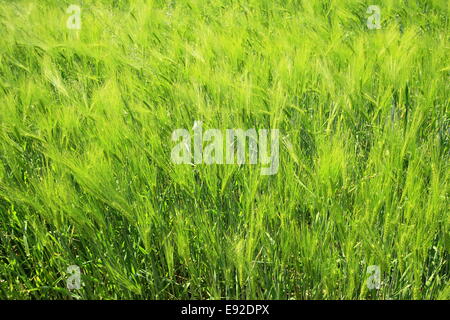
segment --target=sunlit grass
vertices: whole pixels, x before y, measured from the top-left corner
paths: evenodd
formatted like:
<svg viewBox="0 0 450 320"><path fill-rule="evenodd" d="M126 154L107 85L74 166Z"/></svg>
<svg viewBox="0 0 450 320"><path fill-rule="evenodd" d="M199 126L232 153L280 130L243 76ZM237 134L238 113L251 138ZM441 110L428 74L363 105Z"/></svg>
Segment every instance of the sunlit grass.
<svg viewBox="0 0 450 320"><path fill-rule="evenodd" d="M0 1L0 298L167 299L256 299L449 299L449 192L449 8L446 0L370 1L193 0L189 1L82 1L82 30L68 30L66 8L78 1ZM200 119L206 128L276 128L280 130L280 169L275 176L261 176L259 165L174 165L170 159L172 130L191 127ZM82 272L83 289L70 291L66 288L67 266L78 265ZM368 5L380 5L382 29L370 31L366 25ZM381 269L381 289L369 290L366 284L370 264Z"/></svg>

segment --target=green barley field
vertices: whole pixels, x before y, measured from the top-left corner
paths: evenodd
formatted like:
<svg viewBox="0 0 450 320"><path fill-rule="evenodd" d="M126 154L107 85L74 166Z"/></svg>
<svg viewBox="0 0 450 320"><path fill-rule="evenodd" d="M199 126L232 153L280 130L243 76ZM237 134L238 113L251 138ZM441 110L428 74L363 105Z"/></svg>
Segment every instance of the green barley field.
<svg viewBox="0 0 450 320"><path fill-rule="evenodd" d="M450 217L449 213L450 89L449 1L445 0L185 0L70 0L0 1L0 299L450 299ZM175 163L170 157L177 142L171 138L175 129L186 129L192 136L196 121L202 123L203 130L236 128L279 130L279 165L275 174L261 175L262 164ZM379 12L367 10L371 5L379 7Z"/></svg>

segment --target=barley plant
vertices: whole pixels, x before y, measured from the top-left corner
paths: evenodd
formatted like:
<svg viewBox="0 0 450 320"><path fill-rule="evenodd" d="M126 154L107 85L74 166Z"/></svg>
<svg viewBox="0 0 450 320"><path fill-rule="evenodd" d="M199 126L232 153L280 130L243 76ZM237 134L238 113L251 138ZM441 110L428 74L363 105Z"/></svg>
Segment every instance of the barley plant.
<svg viewBox="0 0 450 320"><path fill-rule="evenodd" d="M449 173L450 99L449 1L445 0L109 0L0 0L0 299L450 299ZM182 127L191 133L195 123L201 121L204 130L235 128L279 131L279 166L276 174L261 175L261 164L236 164L174 163L171 158L173 131Z"/></svg>

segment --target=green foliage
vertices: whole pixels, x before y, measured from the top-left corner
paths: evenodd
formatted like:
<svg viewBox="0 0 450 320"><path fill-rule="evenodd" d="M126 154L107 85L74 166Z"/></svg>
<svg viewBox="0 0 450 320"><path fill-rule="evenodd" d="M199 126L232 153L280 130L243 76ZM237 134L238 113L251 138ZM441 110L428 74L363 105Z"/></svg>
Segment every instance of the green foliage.
<svg viewBox="0 0 450 320"><path fill-rule="evenodd" d="M449 299L449 91L449 9L447 0L363 1L300 0L82 1L82 30L66 29L68 1L0 1L0 299L195 299ZM279 172L274 176L261 176L258 165L174 165L170 159L172 130L192 127L195 120L203 120L205 128L279 128L281 133ZM82 272L83 289L66 290L67 266L78 265ZM381 6L381 30L368 30L366 8L373 3ZM380 265L382 282L379 290L367 289L367 266Z"/></svg>

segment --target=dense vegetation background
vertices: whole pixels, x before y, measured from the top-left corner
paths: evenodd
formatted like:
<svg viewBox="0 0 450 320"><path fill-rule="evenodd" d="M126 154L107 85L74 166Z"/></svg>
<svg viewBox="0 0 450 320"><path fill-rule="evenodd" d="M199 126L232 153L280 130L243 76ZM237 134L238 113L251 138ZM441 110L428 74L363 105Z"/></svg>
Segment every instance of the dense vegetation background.
<svg viewBox="0 0 450 320"><path fill-rule="evenodd" d="M41 0L37 1L0 1L0 298L167 299L195 298L326 299L449 299L449 61L449 5L447 0L363 1L258 0L124 1L59 1ZM171 133L175 128L191 128L195 120L202 120L205 128L278 128L280 132L280 169L275 176L261 176L258 165L175 165L170 161ZM68 5L81 5L82 28L78 31L66 29ZM66 289L69 265L79 265L84 286L79 290ZM381 29L369 30L366 24L368 5L381 7ZM376 264L381 270L381 289L369 290L367 268Z"/></svg>

